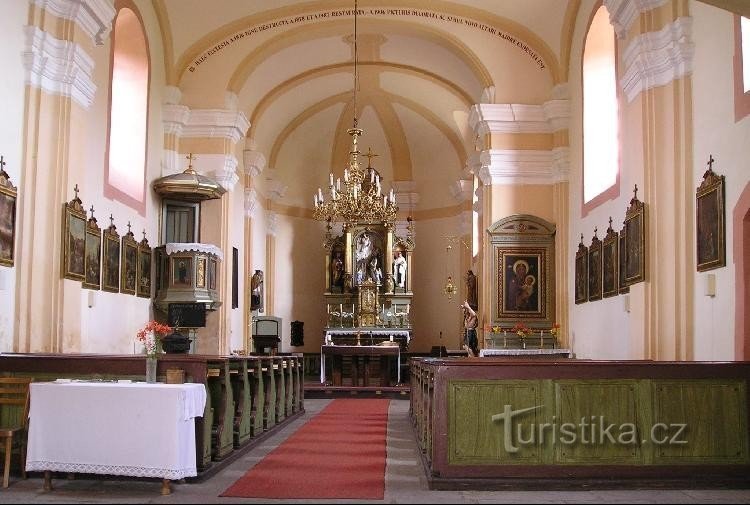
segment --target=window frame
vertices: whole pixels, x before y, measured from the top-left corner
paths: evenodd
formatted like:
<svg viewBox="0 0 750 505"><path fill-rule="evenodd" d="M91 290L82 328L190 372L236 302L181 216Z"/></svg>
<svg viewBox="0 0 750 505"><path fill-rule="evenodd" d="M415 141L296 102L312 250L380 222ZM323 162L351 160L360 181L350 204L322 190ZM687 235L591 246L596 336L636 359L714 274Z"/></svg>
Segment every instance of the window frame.
<svg viewBox="0 0 750 505"><path fill-rule="evenodd" d="M615 93L618 106L617 120L618 124L617 153L617 166L614 183L586 203L585 198L585 185L586 175L585 152L585 121L584 112L585 104L584 75L584 64L586 44L594 18L601 8L606 8L601 0L595 4L590 14L582 46L580 75L581 79L582 102L581 111L581 135L582 139L581 148L581 190L580 194L581 210L581 217L585 217L596 208L608 201L616 199L620 196L620 185L622 161L621 141L622 131L622 111L623 95L618 80L620 73L620 62L618 40L613 26L612 35L614 42L615 80Z"/></svg>
<svg viewBox="0 0 750 505"><path fill-rule="evenodd" d="M734 81L735 95L734 99L735 111L735 122L739 122L750 114L750 91L744 92L744 78L743 73L744 67L742 47L741 16L734 13Z"/></svg>
<svg viewBox="0 0 750 505"><path fill-rule="evenodd" d="M152 63L148 36L143 19L139 10L133 0L115 0L115 6L116 14L112 21L112 29L110 33L110 50L107 115L107 124L105 144L103 193L106 198L118 201L135 210L142 216L146 216L146 202L148 194L146 181L148 177L148 153L149 127L151 111L150 103L151 93ZM147 68L145 134L143 149L144 153L143 182L143 197L141 201L124 192L119 188L110 183L110 143L112 120L113 80L115 51L116 45L116 21L122 9L129 9L135 14L142 31L145 44Z"/></svg>

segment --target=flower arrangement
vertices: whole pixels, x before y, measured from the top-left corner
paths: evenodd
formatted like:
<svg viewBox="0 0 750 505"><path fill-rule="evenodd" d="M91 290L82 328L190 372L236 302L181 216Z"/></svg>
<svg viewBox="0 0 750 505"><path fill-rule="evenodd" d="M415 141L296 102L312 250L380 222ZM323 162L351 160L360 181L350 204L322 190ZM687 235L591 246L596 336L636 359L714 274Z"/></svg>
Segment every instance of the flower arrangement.
<svg viewBox="0 0 750 505"><path fill-rule="evenodd" d="M550 334L556 337L558 335L560 328L560 324L558 323L554 323L550 330L549 329Z"/></svg>
<svg viewBox="0 0 750 505"><path fill-rule="evenodd" d="M143 343L146 350L146 354L150 357L155 357L159 347L158 342L163 337L169 334L173 331L173 328L167 325L159 323L155 321L149 321L142 329L137 332L136 338Z"/></svg>
<svg viewBox="0 0 750 505"><path fill-rule="evenodd" d="M516 323L516 325L510 330L516 333L522 341L524 339L532 333L532 330L526 326L522 323Z"/></svg>

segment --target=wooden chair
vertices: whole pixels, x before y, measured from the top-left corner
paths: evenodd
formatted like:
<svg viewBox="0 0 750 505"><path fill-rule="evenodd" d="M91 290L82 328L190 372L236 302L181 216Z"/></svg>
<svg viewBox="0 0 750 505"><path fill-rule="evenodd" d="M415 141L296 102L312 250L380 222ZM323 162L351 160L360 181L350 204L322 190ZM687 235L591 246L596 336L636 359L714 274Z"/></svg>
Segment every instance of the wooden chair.
<svg viewBox="0 0 750 505"><path fill-rule="evenodd" d="M4 440L4 444L0 443L0 452L5 451L3 482L3 488L7 488L9 484L9 476L11 457L15 444L19 451L22 476L26 479L25 463L29 400L29 385L34 378L0 377L0 440Z"/></svg>

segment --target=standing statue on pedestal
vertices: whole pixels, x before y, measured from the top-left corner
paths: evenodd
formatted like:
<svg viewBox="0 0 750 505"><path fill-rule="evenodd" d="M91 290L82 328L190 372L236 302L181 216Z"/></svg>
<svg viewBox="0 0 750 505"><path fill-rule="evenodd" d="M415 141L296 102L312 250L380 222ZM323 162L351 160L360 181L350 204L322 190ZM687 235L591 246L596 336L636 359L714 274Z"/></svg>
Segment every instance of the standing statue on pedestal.
<svg viewBox="0 0 750 505"><path fill-rule="evenodd" d="M260 270L255 270L255 272L251 278L250 286L251 290L251 303L250 307L251 311L256 310L262 313L263 311L263 272Z"/></svg>
<svg viewBox="0 0 750 505"><path fill-rule="evenodd" d="M393 269L394 279L396 286L403 289L405 286L406 278L407 262L401 251L397 249L396 254L393 263Z"/></svg>
<svg viewBox="0 0 750 505"><path fill-rule="evenodd" d="M478 310L478 299L477 276L470 269L467 273L466 281L467 291L467 301L470 307L474 310Z"/></svg>
<svg viewBox="0 0 750 505"><path fill-rule="evenodd" d="M463 313L465 335L464 336L464 348L470 357L475 357L479 355L477 332L478 321L478 317L474 310L470 306L468 301L465 301L461 306Z"/></svg>

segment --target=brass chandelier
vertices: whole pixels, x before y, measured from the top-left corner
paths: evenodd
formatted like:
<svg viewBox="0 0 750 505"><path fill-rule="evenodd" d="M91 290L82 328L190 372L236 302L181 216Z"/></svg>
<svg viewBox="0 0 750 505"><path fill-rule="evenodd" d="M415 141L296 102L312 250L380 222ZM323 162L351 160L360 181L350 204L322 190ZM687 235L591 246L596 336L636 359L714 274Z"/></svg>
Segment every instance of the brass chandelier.
<svg viewBox="0 0 750 505"><path fill-rule="evenodd" d="M381 222L387 225L394 224L398 210L393 189L386 195L382 190L381 175L369 165L364 169L360 167L359 160L358 138L364 131L357 127L357 90L358 86L357 49L357 4L355 0L354 47L354 112L353 127L346 131L352 136L352 146L350 152L348 167L343 170L343 186L341 178L334 179L334 174L330 172L327 196L319 187L314 197L314 208L313 215L316 220L349 224L360 222Z"/></svg>

